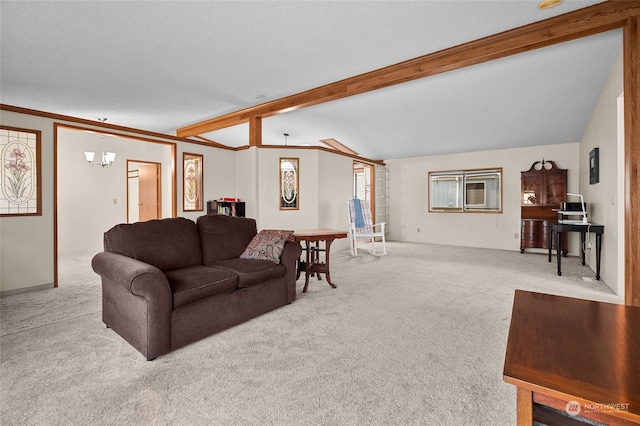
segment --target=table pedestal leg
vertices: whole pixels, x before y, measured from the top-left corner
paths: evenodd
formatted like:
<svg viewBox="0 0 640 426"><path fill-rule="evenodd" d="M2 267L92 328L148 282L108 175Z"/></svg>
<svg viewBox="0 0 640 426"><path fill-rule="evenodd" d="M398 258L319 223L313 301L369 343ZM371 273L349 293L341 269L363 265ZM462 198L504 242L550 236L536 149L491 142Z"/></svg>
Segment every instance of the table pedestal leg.
<svg viewBox="0 0 640 426"><path fill-rule="evenodd" d="M330 275L330 246L334 239L327 239L325 242L325 249L321 249L319 240L312 246L310 242L305 241L306 258L305 267L305 284L303 289L303 293L307 292L310 277L315 275L321 281L321 274L324 273L328 284L333 288L337 287L332 281ZM319 252L325 251L325 259L324 263L320 261Z"/></svg>
<svg viewBox="0 0 640 426"><path fill-rule="evenodd" d="M312 258L311 253L312 249L311 244L307 241L305 241L306 262L305 263L305 284L303 288L303 293L307 292L309 282L309 278L311 274L311 267L312 263L311 262Z"/></svg>

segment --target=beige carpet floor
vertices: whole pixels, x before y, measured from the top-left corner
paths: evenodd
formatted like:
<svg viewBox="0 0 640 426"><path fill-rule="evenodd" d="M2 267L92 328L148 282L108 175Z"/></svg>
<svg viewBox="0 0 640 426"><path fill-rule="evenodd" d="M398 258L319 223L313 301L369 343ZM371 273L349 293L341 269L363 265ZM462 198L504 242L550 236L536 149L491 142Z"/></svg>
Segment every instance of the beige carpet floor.
<svg viewBox="0 0 640 426"><path fill-rule="evenodd" d="M389 242L387 257L374 257L364 254L353 259L346 251L332 255L332 277L339 288L333 290L323 281L312 280L308 293L302 294L303 278L298 281L298 298L294 303L149 362L101 322L99 278L88 267L91 256L80 256L60 264L60 288L2 297L0 308L0 417L3 425L490 425L515 425L515 389L501 380L514 289L520 289L619 303L621 298L611 293L603 283L582 280L595 275L575 258L564 259L562 278L555 275L555 265L539 254Z"/></svg>

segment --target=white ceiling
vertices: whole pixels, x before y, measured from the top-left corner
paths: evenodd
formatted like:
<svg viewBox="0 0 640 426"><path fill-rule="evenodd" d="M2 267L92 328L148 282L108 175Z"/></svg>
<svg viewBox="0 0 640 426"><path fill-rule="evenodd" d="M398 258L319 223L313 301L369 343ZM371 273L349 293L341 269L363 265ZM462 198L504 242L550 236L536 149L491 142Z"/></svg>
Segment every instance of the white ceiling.
<svg viewBox="0 0 640 426"><path fill-rule="evenodd" d="M95 120L107 116L108 123L171 134L183 126L309 89L523 25L592 5L600 1L566 1L558 7L544 11L536 9L537 1L237 1L87 2L73 1L29 2L3 0L0 4L0 103ZM404 84L268 118L263 121L263 144L284 144L284 133L289 132L288 145L317 144L319 139L334 138L370 159L385 159L578 141L622 43L622 32L617 30ZM231 147L248 144L247 124L202 135Z"/></svg>

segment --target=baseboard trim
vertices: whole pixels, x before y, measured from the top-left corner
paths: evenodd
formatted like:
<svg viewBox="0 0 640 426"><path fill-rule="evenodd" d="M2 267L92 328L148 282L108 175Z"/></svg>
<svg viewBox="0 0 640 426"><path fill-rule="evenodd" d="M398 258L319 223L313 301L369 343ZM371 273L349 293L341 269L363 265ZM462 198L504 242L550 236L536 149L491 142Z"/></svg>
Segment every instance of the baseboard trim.
<svg viewBox="0 0 640 426"><path fill-rule="evenodd" d="M3 297L19 294L36 291L44 290L54 288L54 283L47 283L49 284L44 284L33 286L15 289L0 291L0 298Z"/></svg>

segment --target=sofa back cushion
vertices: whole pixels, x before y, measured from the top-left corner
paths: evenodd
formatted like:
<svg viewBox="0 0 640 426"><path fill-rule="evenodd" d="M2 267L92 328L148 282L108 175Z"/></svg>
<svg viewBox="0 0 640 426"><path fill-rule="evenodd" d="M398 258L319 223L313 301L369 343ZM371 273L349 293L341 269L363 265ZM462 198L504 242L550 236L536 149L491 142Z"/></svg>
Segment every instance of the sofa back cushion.
<svg viewBox="0 0 640 426"><path fill-rule="evenodd" d="M202 264L202 257L197 226L195 222L185 218L180 217L125 224L120 224L113 227L104 234L104 251L119 253L152 265L163 271L182 268Z"/></svg>
<svg viewBox="0 0 640 426"><path fill-rule="evenodd" d="M216 261L239 258L257 232L257 227L255 219L220 215L207 215L197 218L197 224L200 237L203 264L207 266L212 266Z"/></svg>

